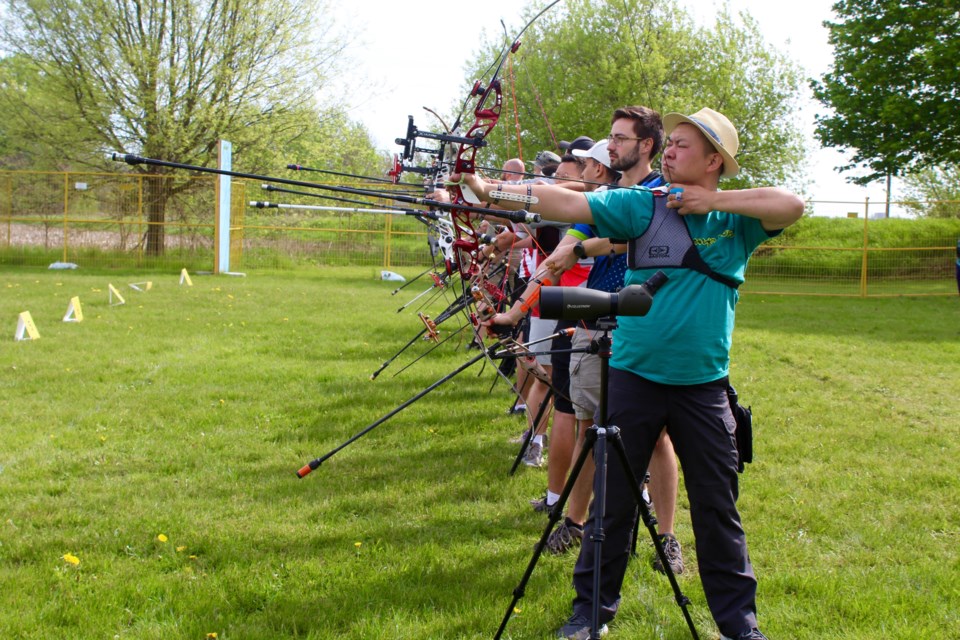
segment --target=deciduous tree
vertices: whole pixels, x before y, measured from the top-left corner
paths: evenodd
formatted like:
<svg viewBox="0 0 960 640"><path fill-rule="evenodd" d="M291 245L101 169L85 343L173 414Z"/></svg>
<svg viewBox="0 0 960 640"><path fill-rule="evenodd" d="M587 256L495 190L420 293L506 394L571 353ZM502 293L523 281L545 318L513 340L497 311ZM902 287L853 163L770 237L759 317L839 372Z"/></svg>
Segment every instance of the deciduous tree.
<svg viewBox="0 0 960 640"><path fill-rule="evenodd" d="M953 165L929 167L909 175L904 179L905 185L906 207L917 215L923 217L960 219L960 165Z"/></svg>
<svg viewBox="0 0 960 640"><path fill-rule="evenodd" d="M570 0L543 16L531 29L504 79L504 120L491 143L497 161L522 153L529 158L539 149L555 149L555 141L585 134L597 139L608 135L612 110L625 105L645 105L663 113L671 111L690 112L709 106L726 114L739 127L741 176L723 184L727 187L760 184L791 184L798 188L804 155L802 131L795 115L803 80L798 67L764 40L755 21L745 13L736 18L723 10L711 26L699 26L675 2L644 0L605 2ZM513 122L514 94L521 131L519 148ZM470 74L477 74L485 67L478 62ZM487 50L497 48L491 41Z"/></svg>
<svg viewBox="0 0 960 640"><path fill-rule="evenodd" d="M826 23L835 55L832 70L811 84L816 98L832 111L817 117L816 135L824 145L853 152L851 163L838 168L842 171L860 169L866 172L850 180L864 185L885 176L901 176L930 165L960 161L960 119L956 118L960 93L960 6L955 0L936 2L925 0L840 0L833 5L838 20Z"/></svg>
<svg viewBox="0 0 960 640"><path fill-rule="evenodd" d="M17 120L4 125L19 131L38 154L51 149L63 164L103 167L106 152L123 151L187 164L210 165L214 160L218 138L234 140L235 164L256 168L256 152L264 148L265 141L292 140L315 127L305 115L319 116L316 99L343 45L317 27L322 12L317 0L225 0L211 3L200 0L10 0L2 33L3 45L17 56L15 62L7 60L1 93L9 106L2 111ZM149 254L162 254L164 210L170 189L156 189L145 197L149 226L146 247ZM164 168L138 167L140 171L164 174Z"/></svg>

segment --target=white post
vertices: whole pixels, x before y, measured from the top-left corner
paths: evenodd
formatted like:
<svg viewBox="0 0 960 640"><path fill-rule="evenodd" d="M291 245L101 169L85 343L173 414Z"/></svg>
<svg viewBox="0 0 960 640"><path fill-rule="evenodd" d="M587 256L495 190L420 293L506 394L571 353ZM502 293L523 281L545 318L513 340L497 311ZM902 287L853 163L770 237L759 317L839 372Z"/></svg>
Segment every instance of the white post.
<svg viewBox="0 0 960 640"><path fill-rule="evenodd" d="M216 222L216 273L228 273L230 269L231 182L231 176L221 175L218 178ZM218 168L223 171L232 171L232 145L229 141L222 140L218 141Z"/></svg>

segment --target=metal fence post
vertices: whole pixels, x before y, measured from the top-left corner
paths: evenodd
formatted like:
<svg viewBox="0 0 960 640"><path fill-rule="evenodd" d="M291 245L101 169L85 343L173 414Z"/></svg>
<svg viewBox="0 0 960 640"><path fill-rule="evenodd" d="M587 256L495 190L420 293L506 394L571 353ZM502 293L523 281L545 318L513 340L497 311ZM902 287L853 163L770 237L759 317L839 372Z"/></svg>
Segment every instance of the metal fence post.
<svg viewBox="0 0 960 640"><path fill-rule="evenodd" d="M390 269L391 263L391 242L392 220L392 216L388 215L385 217L384 234L384 269Z"/></svg>
<svg viewBox="0 0 960 640"><path fill-rule="evenodd" d="M65 172L63 176L63 247L62 262L67 262L68 244L68 221L68 197L69 191L68 186L69 178L69 174Z"/></svg>
<svg viewBox="0 0 960 640"><path fill-rule="evenodd" d="M138 265L143 263L143 251L145 242L143 224L144 220L143 205L143 184L144 176L140 174L137 181L138 186L137 203L138 231L137 253Z"/></svg>
<svg viewBox="0 0 960 640"><path fill-rule="evenodd" d="M867 297L867 280L868 258L868 235L869 213L869 197L865 197L864 211L865 217L863 234L862 253L861 275L860 282L860 297Z"/></svg>

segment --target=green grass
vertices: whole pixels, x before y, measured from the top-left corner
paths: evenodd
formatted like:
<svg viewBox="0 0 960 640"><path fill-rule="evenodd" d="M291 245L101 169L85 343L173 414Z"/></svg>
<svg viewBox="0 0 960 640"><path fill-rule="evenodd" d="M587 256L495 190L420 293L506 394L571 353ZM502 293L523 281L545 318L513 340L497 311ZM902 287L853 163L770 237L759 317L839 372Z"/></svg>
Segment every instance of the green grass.
<svg viewBox="0 0 960 640"><path fill-rule="evenodd" d="M508 477L521 420L504 414L509 401L502 383L491 394L492 370L470 369L338 453L301 481L293 474L300 466L332 449L472 356L460 345L448 343L396 378L390 375L411 358L403 355L373 383L367 377L420 329L412 309L397 315L396 308L423 289L414 285L391 297L395 284L377 281L378 267L256 272L245 278L194 276L194 287L177 286L179 269L159 273L0 269L0 422L0 638L35 638L240 639L307 638L493 638L545 523L527 504L545 485L545 472L526 469ZM755 457L742 477L740 503L758 579L760 621L771 639L960 638L960 339L960 303L955 297L850 299L745 295L740 300L731 379L755 414ZM666 581L648 569L649 549L627 569L622 612L611 629L611 638L650 637L678 640L691 637ZM510 638L545 638L569 614L571 558L543 557L506 631ZM716 638L695 570L680 579L702 638ZM14 342L17 313L29 309L42 336L39 341ZM690 567L695 566L689 517L682 497L677 529ZM84 322L61 323L70 297L81 297ZM125 294L126 305L108 306L108 282ZM127 283L153 280L153 290L138 294Z"/></svg>

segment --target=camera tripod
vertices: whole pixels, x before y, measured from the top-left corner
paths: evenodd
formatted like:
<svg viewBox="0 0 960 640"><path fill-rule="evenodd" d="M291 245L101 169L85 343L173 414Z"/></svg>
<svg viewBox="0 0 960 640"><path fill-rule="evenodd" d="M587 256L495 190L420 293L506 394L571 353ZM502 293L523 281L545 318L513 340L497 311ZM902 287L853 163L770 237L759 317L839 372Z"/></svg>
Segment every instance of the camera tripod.
<svg viewBox="0 0 960 640"><path fill-rule="evenodd" d="M601 549L605 536L603 522L605 509L608 448L612 448L624 470L640 512L640 518L650 534L658 557L670 582L677 604L681 609L694 640L700 640L688 609L690 601L682 592L671 568L656 529L657 521L648 508L643 498L642 489L631 467L617 427L607 425L607 406L609 363L611 352L610 331L616 327L616 317L598 318L597 325L602 332L600 337L591 343L591 351L599 356L601 364L601 391L598 422L587 430L584 445L570 472L557 503L551 507L547 526L535 546L534 552L518 585L513 592L513 596L494 638L500 639L518 602L524 595L526 586L545 547L551 531L562 517L564 507L589 454L593 452L595 463L592 542L595 546L593 572L590 640L599 640L600 622Z"/></svg>

